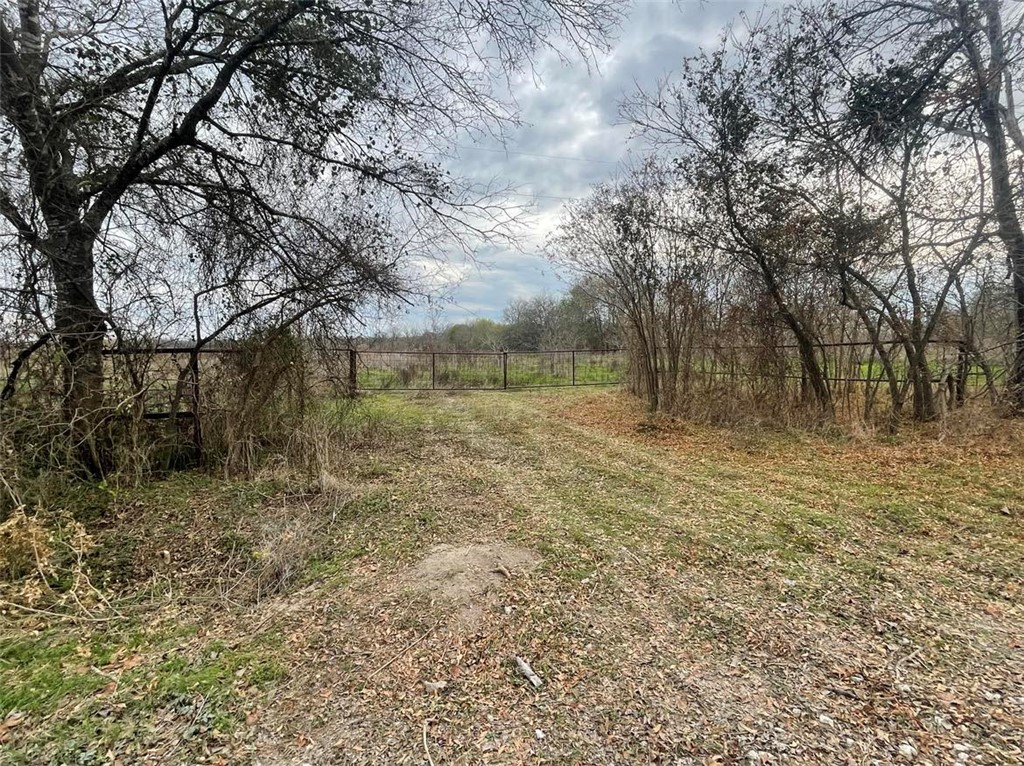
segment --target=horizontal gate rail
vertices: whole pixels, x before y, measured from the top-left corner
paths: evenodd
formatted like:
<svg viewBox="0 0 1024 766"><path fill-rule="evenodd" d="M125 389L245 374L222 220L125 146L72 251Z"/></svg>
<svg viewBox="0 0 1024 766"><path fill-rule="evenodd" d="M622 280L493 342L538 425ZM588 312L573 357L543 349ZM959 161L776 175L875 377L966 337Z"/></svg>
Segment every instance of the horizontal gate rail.
<svg viewBox="0 0 1024 766"><path fill-rule="evenodd" d="M614 385L625 382L626 368L626 349L566 349L550 351L452 351L358 350L350 353L349 377L354 391L471 391L516 390L520 389Z"/></svg>

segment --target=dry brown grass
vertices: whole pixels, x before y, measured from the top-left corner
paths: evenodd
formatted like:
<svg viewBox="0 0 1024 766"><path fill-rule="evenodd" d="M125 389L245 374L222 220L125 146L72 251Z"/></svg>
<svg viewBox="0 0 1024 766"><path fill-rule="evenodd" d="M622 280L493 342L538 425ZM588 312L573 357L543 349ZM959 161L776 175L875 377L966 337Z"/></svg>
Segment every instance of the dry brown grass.
<svg viewBox="0 0 1024 766"><path fill-rule="evenodd" d="M761 429L725 429L645 416L630 399L611 393L577 391L560 394L488 394L368 400L347 463L330 470L352 487L341 501L317 500L333 521L315 534L329 548L278 596L213 608L188 601L202 576L185 563L212 554L224 529L242 530L255 551L293 529L269 523L284 497L266 485L206 481L186 493L177 485L178 509L156 524L152 497L134 511L138 530L185 524L199 531L172 550L174 603L162 600L150 615L154 624L178 623L187 631L172 642L133 648L143 664L130 672L99 664L121 680L117 692L68 690L63 699L95 725L99 708L124 703L126 721L144 721L167 742L176 740L197 713L172 714L163 702L143 704L140 689L178 673L194 701L233 716L231 735L202 734L172 752L151 746L151 762L368 763L489 763L897 763L1017 764L1024 744L1024 664L1022 594L1024 459L1015 453L1016 423L961 437L925 430L876 439ZM540 566L491 579L472 623L459 618L465 603L409 586L419 563L439 546L483 546L512 545L539 553ZM36 712L13 741L24 752L62 720ZM523 656L545 681L535 693L516 672L510 658ZM259 686L256 653L279 671ZM125 737L107 732L102 747L129 753ZM174 535L159 531L151 546L170 546ZM188 658L188 674L160 656ZM291 495L286 510L297 518L304 512Z"/></svg>
<svg viewBox="0 0 1024 766"><path fill-rule="evenodd" d="M427 540L513 540L545 554L540 569L501 586L497 602L468 633L456 620L458 606L402 596L403 565L372 547L349 577L344 609L307 625L296 649L318 673L287 683L280 712L270 715L261 751L269 763L396 762L421 756L423 727L436 762L683 763L887 763L911 757L922 763L1014 763L1018 757L1024 700L1019 640L1022 536L1007 513L1021 513L1024 488L1016 478L1024 466L1005 441L969 437L956 444L936 442L934 432L903 434L899 443L759 430L733 431L645 417L634 402L614 394L445 397L422 406L465 418L450 443L419 452L390 485L411 512L458 506L459 518L441 516ZM510 667L512 655L525 655L546 680L541 693L532 693ZM312 708L322 724L295 723L282 712ZM467 507L450 499L468 487L479 497ZM442 693L424 691L423 682L447 681Z"/></svg>
<svg viewBox="0 0 1024 766"><path fill-rule="evenodd" d="M46 527L36 518L27 516L23 508L19 508L0 524L0 581L12 581L21 579L40 569L48 569L53 552Z"/></svg>

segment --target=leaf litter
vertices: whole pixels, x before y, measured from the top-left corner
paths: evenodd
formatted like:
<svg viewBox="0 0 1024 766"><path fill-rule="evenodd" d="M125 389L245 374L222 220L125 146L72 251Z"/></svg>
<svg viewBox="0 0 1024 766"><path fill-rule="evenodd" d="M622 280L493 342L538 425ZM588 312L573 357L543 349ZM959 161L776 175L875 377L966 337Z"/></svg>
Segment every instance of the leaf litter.
<svg viewBox="0 0 1024 766"><path fill-rule="evenodd" d="M574 392L563 395L459 396L416 400L416 407L445 416L369 484L398 499L379 513L354 516L338 537L339 547L359 550L332 574L242 612L211 615L202 647L214 640L243 646L265 631L283 636L273 653L286 672L269 690L244 694L245 724L206 750L184 747L139 762L295 764L465 763L862 764L1011 764L1024 760L1024 617L1020 604L1023 539L1013 517L993 509L1024 507L1020 456L1000 442L937 443L925 437L894 445L847 443L811 436L749 435L672 423L641 430L644 418L623 395ZM203 715L193 699L184 714L152 723L170 729ZM127 674L136 654L127 652L109 664L112 675ZM518 656L544 681L536 690L516 668ZM31 721L13 717L2 733L21 737Z"/></svg>

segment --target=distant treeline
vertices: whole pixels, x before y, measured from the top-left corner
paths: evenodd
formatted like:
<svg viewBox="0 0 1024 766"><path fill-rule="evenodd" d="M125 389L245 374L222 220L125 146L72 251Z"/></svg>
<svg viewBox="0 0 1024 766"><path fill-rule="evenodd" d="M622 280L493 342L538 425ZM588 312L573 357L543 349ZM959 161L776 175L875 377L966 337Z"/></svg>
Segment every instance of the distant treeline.
<svg viewBox="0 0 1024 766"><path fill-rule="evenodd" d="M584 285L576 285L563 295L545 295L527 299L514 299L505 307L501 322L485 318L453 324L416 335L382 337L366 343L374 347L417 350L470 351L528 351L618 348L621 344L619 329L608 308L593 297Z"/></svg>

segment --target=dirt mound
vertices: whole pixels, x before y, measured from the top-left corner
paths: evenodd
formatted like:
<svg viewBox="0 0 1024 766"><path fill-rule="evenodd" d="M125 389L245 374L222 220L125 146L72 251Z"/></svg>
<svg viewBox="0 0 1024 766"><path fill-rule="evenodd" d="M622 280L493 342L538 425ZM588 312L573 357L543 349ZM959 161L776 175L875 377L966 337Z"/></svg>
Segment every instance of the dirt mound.
<svg viewBox="0 0 1024 766"><path fill-rule="evenodd" d="M530 550L496 543L455 546L443 544L434 547L409 573L409 584L414 590L434 596L450 599L461 606L460 617L464 622L475 623L481 618L485 606L494 603L496 592L508 580L535 568L540 560L539 555Z"/></svg>

